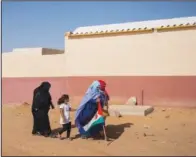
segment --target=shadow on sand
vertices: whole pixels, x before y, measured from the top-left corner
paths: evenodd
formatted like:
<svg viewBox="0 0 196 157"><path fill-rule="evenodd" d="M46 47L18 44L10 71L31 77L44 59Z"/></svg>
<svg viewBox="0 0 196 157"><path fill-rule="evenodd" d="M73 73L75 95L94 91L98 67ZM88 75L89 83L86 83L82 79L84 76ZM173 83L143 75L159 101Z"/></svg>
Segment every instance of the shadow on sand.
<svg viewBox="0 0 196 157"><path fill-rule="evenodd" d="M125 130L125 128L129 128L134 124L132 123L123 123L125 124L115 125L107 125L106 128L106 133L109 141L112 141L116 140L122 135ZM99 136L97 136L90 139L97 140L103 140L103 137L102 137L98 135ZM74 139L80 138L80 135L78 134L76 135L75 135Z"/></svg>
<svg viewBox="0 0 196 157"><path fill-rule="evenodd" d="M57 128L52 130L51 135L50 137L55 138L58 133L62 128L63 127L59 127ZM71 128L75 128L75 125L72 124Z"/></svg>
<svg viewBox="0 0 196 157"><path fill-rule="evenodd" d="M118 139L123 133L125 130L125 128L129 128L134 124L132 123L123 123L125 124L115 125L107 125L106 128L106 133L109 139L110 138L114 140Z"/></svg>

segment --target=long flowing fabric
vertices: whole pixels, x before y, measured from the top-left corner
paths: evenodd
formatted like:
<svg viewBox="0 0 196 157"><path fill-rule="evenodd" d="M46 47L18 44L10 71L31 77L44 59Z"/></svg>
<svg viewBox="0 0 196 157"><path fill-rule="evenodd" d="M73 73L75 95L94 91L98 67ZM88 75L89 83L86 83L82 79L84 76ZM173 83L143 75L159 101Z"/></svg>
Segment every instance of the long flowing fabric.
<svg viewBox="0 0 196 157"><path fill-rule="evenodd" d="M98 114L100 113L100 109L102 109L106 100L106 97L104 93L100 89L100 85L99 81L94 81L90 86L87 91L79 107L76 112L75 123L78 130L81 135L92 136L96 135L99 131L101 131L103 126L105 123L104 118L101 117L103 117L102 114ZM99 96L100 100L99 105L97 105L97 99ZM96 116L98 117L100 118L96 118Z"/></svg>
<svg viewBox="0 0 196 157"><path fill-rule="evenodd" d="M82 127L82 131L88 135L96 135L97 132L101 130L102 130L104 123L105 125L105 120L103 116L103 113L102 108L100 102L99 102L97 107L98 107L96 114L93 117L86 125Z"/></svg>
<svg viewBox="0 0 196 157"><path fill-rule="evenodd" d="M97 99L95 98L99 97L100 93L99 94L99 89L98 89L100 84L99 83L98 81L94 81L90 86L87 91L82 101L79 106L79 107L76 112L76 116L75 119L77 119L82 110L85 108L86 103L87 103L92 99ZM77 123L76 124L77 126Z"/></svg>
<svg viewBox="0 0 196 157"><path fill-rule="evenodd" d="M50 123L48 113L50 107L51 101L51 97L49 91L50 86L51 86L49 82L43 82L41 85L34 90L33 97L32 110L33 118L34 122L33 129L32 133L35 134L35 133L40 132L42 134L49 134L51 131Z"/></svg>

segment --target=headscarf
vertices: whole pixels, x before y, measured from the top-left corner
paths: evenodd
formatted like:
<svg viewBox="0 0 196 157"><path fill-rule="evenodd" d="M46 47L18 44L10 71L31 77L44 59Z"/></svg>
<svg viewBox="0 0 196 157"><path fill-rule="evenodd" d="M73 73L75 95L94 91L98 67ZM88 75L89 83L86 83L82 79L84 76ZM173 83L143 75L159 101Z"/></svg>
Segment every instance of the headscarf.
<svg viewBox="0 0 196 157"><path fill-rule="evenodd" d="M109 100L109 96L108 93L105 88L106 88L106 84L105 81L101 80L98 80L100 84L100 88L105 94L108 100Z"/></svg>
<svg viewBox="0 0 196 157"><path fill-rule="evenodd" d="M42 82L40 86L38 87L41 92L49 92L49 90L51 86L52 85L48 82Z"/></svg>
<svg viewBox="0 0 196 157"><path fill-rule="evenodd" d="M33 95L33 103L32 108L49 108L51 101L51 96L49 92L49 90L51 86L52 85L48 82L42 82L40 86L35 89Z"/></svg>
<svg viewBox="0 0 196 157"><path fill-rule="evenodd" d="M105 91L106 83L102 80L98 80L100 84L100 89L103 91Z"/></svg>
<svg viewBox="0 0 196 157"><path fill-rule="evenodd" d="M100 86L100 85L99 81L94 81L89 87L87 90L86 95L88 95L90 93L95 92L93 93L98 92L99 92Z"/></svg>

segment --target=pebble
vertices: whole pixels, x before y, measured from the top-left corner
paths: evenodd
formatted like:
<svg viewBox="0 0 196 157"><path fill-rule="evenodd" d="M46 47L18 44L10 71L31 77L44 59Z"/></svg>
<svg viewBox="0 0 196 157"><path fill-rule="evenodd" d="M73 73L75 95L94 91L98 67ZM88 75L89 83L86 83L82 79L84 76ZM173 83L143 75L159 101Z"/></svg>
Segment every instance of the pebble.
<svg viewBox="0 0 196 157"><path fill-rule="evenodd" d="M138 135L138 132L135 132L135 135Z"/></svg>
<svg viewBox="0 0 196 157"><path fill-rule="evenodd" d="M177 146L177 143L175 141L174 145Z"/></svg>
<svg viewBox="0 0 196 157"><path fill-rule="evenodd" d="M23 114L21 113L19 113L15 116L23 116Z"/></svg>
<svg viewBox="0 0 196 157"><path fill-rule="evenodd" d="M158 140L154 139L151 141L155 142Z"/></svg>
<svg viewBox="0 0 196 157"><path fill-rule="evenodd" d="M149 127L151 126L149 126L145 124L144 123L144 128L147 129L151 128Z"/></svg>
<svg viewBox="0 0 196 157"><path fill-rule="evenodd" d="M121 112L115 111L115 116L119 118L123 116L119 113Z"/></svg>
<svg viewBox="0 0 196 157"><path fill-rule="evenodd" d="M170 118L170 115L166 115L168 116L165 116L165 118Z"/></svg>
<svg viewBox="0 0 196 157"><path fill-rule="evenodd" d="M26 102L25 102L21 105L26 106L30 106L30 104Z"/></svg>
<svg viewBox="0 0 196 157"><path fill-rule="evenodd" d="M143 135L144 137L149 136L154 136L154 134L148 134L144 133Z"/></svg>

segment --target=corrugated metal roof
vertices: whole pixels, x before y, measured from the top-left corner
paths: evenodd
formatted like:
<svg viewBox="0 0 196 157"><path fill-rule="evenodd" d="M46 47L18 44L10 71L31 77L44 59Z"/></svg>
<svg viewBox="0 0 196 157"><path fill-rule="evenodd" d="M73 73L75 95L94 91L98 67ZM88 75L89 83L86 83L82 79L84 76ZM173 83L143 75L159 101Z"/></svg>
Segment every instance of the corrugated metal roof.
<svg viewBox="0 0 196 157"><path fill-rule="evenodd" d="M122 31L134 30L143 29L150 29L162 27L182 26L189 25L196 25L196 16L192 16L194 17L190 17L174 18L170 19L154 20L148 21L132 22L116 24L102 25L94 26L80 27L76 29L71 33L75 34L84 34L101 33L113 32Z"/></svg>

